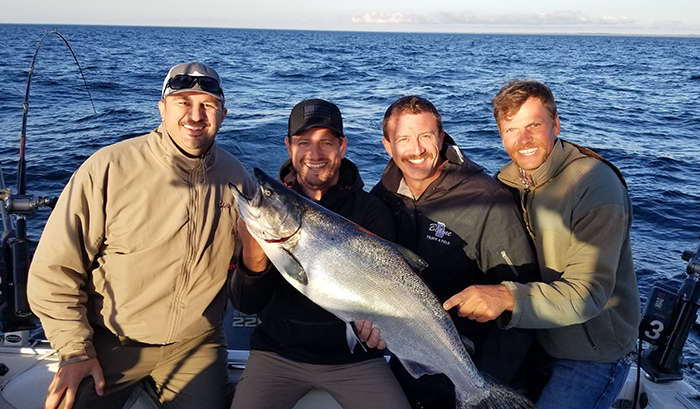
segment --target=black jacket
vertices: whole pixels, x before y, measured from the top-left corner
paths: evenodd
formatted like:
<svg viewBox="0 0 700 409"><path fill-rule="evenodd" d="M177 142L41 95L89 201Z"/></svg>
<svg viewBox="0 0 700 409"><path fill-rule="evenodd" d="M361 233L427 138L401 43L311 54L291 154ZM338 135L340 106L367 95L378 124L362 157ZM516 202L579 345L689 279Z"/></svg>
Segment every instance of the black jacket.
<svg viewBox="0 0 700 409"><path fill-rule="evenodd" d="M245 314L257 314L261 322L252 334L250 348L254 350L271 351L292 360L317 364L338 364L356 362L381 356L384 352L376 349L365 352L358 344L353 354L349 350L346 339L346 324L336 317L315 304L290 285L273 266L259 275L252 275L240 263L234 270L229 290L234 307ZM379 199L363 190L364 185L357 168L349 159L342 159L339 182L325 193L318 204L354 222L364 228L388 240L395 240L395 230L390 211ZM289 160L280 168L279 179L289 187L303 194L296 180L296 174Z"/></svg>
<svg viewBox="0 0 700 409"><path fill-rule="evenodd" d="M514 198L499 182L485 173L482 168L465 158L450 136L446 134L441 155L447 159L440 175L417 200L397 193L403 175L397 165L390 159L379 183L371 191L380 198L392 209L398 233L398 243L413 251L430 265L420 274L442 302L472 284L498 284L504 281L529 282L539 280L540 276L531 242ZM451 314L460 333L468 337L475 345L474 360L478 368L505 383L510 383L515 376L534 336L531 330L504 331L493 322L481 323L458 317L453 308Z"/></svg>

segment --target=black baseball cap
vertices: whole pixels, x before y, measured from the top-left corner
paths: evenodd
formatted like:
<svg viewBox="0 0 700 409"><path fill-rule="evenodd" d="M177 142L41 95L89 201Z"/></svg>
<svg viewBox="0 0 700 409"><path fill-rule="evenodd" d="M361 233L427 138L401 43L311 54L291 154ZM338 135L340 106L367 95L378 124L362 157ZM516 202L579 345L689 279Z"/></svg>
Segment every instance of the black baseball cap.
<svg viewBox="0 0 700 409"><path fill-rule="evenodd" d="M321 99L309 99L299 103L293 108L289 117L288 128L288 137L291 137L311 128L318 127L329 129L333 131L340 137L344 137L342 117L339 108L334 104Z"/></svg>

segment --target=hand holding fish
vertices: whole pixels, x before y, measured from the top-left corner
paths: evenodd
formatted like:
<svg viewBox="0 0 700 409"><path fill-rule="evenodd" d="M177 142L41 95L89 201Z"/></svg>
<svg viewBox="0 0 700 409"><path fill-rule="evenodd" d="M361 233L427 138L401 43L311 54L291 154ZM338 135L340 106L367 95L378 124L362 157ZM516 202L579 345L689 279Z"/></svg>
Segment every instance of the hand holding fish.
<svg viewBox="0 0 700 409"><path fill-rule="evenodd" d="M503 285L473 285L455 295L443 303L443 308L447 311L457 306L458 308L458 315L479 322L486 322L495 319L507 310L512 312L514 304L514 300L509 290ZM356 325L357 333L360 340L365 343L368 347L383 349L386 347L386 342L381 338L381 334L378 328L373 328L372 321L362 320L357 320Z"/></svg>
<svg viewBox="0 0 700 409"><path fill-rule="evenodd" d="M382 350L386 348L386 342L380 338L381 334L379 329L373 326L372 322L367 320L358 320L355 324L357 332L358 338L363 342L370 348L377 348Z"/></svg>
<svg viewBox="0 0 700 409"><path fill-rule="evenodd" d="M258 243L248 230L243 218L239 218L237 223L239 236L243 244L243 248L241 258L243 265L251 272L255 273L264 271L267 267L268 263L268 258Z"/></svg>
<svg viewBox="0 0 700 409"><path fill-rule="evenodd" d="M512 295L506 286L502 285L474 285L468 287L455 295L443 303L443 308L449 311L451 308L458 307L458 315L479 322L486 322L495 319L507 310L512 312L514 305L514 300Z"/></svg>

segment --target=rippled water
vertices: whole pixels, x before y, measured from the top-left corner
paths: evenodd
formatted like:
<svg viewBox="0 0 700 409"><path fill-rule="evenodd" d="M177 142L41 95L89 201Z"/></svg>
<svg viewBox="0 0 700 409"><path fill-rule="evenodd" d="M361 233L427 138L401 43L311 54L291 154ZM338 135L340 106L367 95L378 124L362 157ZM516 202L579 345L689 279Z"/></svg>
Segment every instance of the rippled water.
<svg viewBox="0 0 700 409"><path fill-rule="evenodd" d="M97 148L150 131L159 124L157 104L164 75L176 63L197 60L215 67L223 79L229 112L219 137L219 144L239 157L250 170L254 165L274 174L287 155L282 140L286 132L286 119L293 105L305 98L323 98L335 102L343 112L349 144L347 156L358 164L368 188L376 183L388 158L381 144L381 117L388 106L400 95L418 94L431 100L442 113L445 128L471 158L494 173L507 159L491 115L490 100L504 81L514 78L534 78L551 86L557 100L564 138L592 148L618 165L628 181L635 213L632 235L636 266L644 302L652 282L665 279L676 284L684 277L685 263L681 258L682 250L696 250L700 233L700 153L697 132L700 127L700 38L374 33L126 27L57 26L68 40L83 69L96 109L94 113L74 59L61 38L51 33L40 49L32 81L27 129L28 188L31 193L56 197L74 170ZM37 44L52 26L0 25L0 83L3 87L0 102L0 158L8 187L14 187L27 76ZM686 349L687 360L700 362L700 341L694 332ZM48 212L44 211L30 217L30 234L37 238ZM700 373L687 370L692 384L700 387Z"/></svg>

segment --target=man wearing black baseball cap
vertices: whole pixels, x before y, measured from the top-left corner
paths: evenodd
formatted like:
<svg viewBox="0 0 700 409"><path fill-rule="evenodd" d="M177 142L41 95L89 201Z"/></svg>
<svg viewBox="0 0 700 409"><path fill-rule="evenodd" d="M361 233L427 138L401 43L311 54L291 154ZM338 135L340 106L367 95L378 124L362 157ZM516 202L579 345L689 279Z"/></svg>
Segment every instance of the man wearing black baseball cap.
<svg viewBox="0 0 700 409"><path fill-rule="evenodd" d="M257 243L241 228L243 254L231 280L231 292L234 306L246 314L257 314L262 321L252 334L250 358L236 390L232 409L290 408L309 391L315 388L326 390L345 409L374 407L386 409L406 409L410 407L404 394L380 351L376 349L366 351L360 345L348 345L345 323L309 300L284 280L267 259ZM337 106L325 100L311 99L297 104L291 111L286 142L289 158L279 171L279 179L290 188L389 241L395 239L393 220L387 206L378 199L363 190L363 183L356 165L344 157L347 145L341 114Z"/></svg>
<svg viewBox="0 0 700 409"><path fill-rule="evenodd" d="M320 99L310 99L297 104L293 109L289 118L288 134L285 141L290 159L282 168L280 172L280 179L291 188L296 183L304 194L310 198L317 201L332 187L338 183L340 176L341 164L343 160L347 146L347 140L343 133L343 125L340 111L336 105ZM353 178L352 182L362 183L355 165L347 159L345 172L357 177Z"/></svg>
<svg viewBox="0 0 700 409"><path fill-rule="evenodd" d="M154 381L156 394L164 408L227 408L228 398L227 353L222 318L226 303L225 284L237 234L237 213L228 185L232 182L250 194L255 184L238 159L216 145L214 140L226 114L220 78L216 71L199 62L173 66L163 84L159 106L162 122L153 132L99 150L79 168L68 183L46 225L31 266L28 286L31 305L59 357L59 368L48 390L45 408L122 408L138 384L149 377Z"/></svg>

